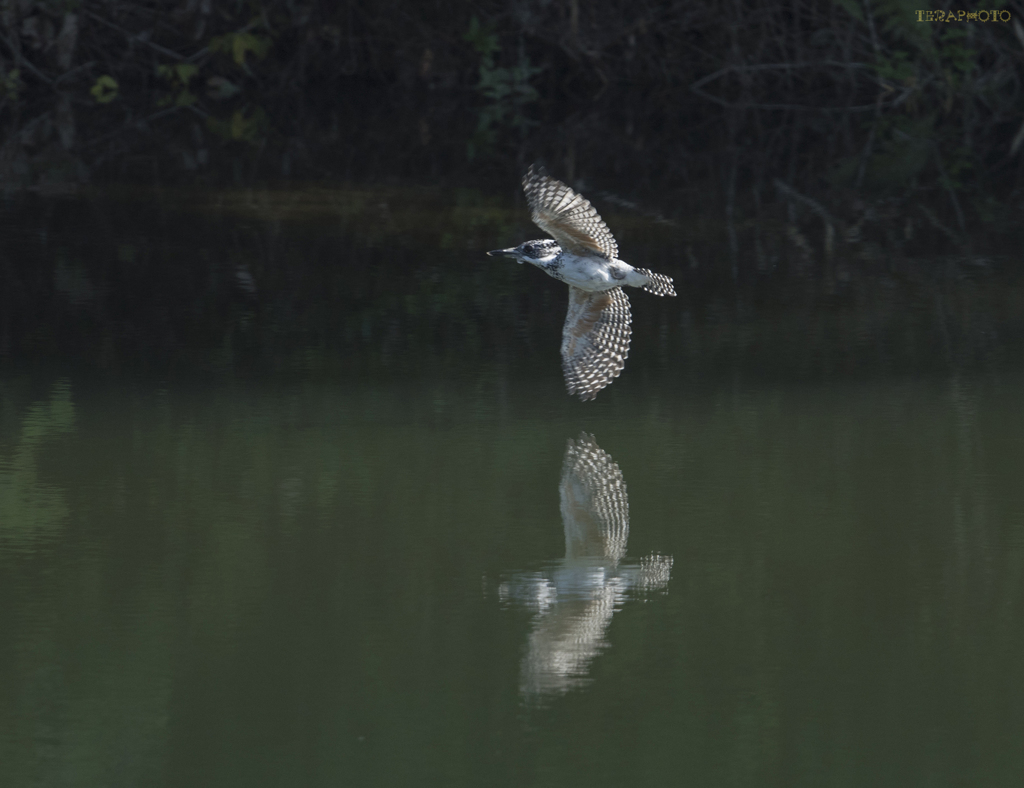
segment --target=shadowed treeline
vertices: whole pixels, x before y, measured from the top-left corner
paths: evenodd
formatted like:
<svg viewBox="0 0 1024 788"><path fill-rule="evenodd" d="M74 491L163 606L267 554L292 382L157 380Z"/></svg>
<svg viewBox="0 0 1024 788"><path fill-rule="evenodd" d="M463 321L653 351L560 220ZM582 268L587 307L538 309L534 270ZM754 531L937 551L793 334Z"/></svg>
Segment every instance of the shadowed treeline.
<svg viewBox="0 0 1024 788"><path fill-rule="evenodd" d="M1011 4L997 0L980 17L944 19L943 4L893 0L648 2L517 0L512 3L288 0L70 3L4 0L0 8L0 178L5 186L56 187L98 175L166 180L183 176L212 179L293 176L438 179L516 172L528 159L547 158L570 182L582 176L628 179L629 189L688 184L703 195L710 183L726 208L775 198L777 181L805 193L836 187L940 197L951 222L961 225L993 211L992 196L1019 186L1024 35Z"/></svg>

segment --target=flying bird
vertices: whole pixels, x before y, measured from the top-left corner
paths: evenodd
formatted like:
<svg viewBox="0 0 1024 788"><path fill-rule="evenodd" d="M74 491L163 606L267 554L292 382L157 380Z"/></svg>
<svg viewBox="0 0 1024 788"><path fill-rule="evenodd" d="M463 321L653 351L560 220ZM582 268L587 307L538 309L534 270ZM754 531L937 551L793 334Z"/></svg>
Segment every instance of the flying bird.
<svg viewBox="0 0 1024 788"><path fill-rule="evenodd" d="M522 180L533 222L554 239L531 240L512 248L487 252L491 256L505 256L534 265L549 275L569 285L569 307L564 327L561 350L563 371L568 392L579 396L582 401L591 400L620 374L628 354L631 332L630 304L623 286L638 287L658 296L676 295L671 278L642 268L636 268L619 259L617 243L607 226L590 202L563 183L547 175L543 169L532 165Z"/></svg>

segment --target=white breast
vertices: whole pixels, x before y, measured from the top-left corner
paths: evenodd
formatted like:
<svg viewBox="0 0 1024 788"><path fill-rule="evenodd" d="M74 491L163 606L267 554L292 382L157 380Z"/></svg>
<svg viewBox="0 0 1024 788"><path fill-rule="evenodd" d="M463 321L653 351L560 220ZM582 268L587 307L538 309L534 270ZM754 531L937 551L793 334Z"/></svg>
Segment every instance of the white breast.
<svg viewBox="0 0 1024 788"><path fill-rule="evenodd" d="M622 286L642 286L647 283L647 278L638 273L632 266L618 259L610 261L598 257L562 254L560 258L537 265L552 277L585 291L603 291Z"/></svg>

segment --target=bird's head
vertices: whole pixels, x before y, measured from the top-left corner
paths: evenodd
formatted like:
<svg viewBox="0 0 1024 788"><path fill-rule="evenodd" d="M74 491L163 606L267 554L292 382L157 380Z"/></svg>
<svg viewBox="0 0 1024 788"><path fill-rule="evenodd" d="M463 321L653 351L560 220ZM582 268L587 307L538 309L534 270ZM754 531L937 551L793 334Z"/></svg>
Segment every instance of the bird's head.
<svg viewBox="0 0 1024 788"><path fill-rule="evenodd" d="M490 256L503 256L513 258L519 263L527 262L537 264L550 259L561 251L556 241L549 239L527 241L514 248L497 250L486 252Z"/></svg>

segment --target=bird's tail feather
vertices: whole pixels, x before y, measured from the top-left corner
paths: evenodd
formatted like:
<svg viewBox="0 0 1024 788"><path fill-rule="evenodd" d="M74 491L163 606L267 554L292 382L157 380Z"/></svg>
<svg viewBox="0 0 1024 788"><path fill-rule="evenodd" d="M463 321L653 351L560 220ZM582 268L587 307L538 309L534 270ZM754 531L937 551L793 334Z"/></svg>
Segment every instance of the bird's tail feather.
<svg viewBox="0 0 1024 788"><path fill-rule="evenodd" d="M662 296L676 296L672 278L664 275L655 273L647 269L637 267L636 271L644 275L650 280L648 284L643 286L642 289L655 295Z"/></svg>

